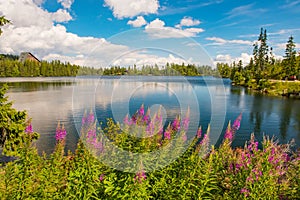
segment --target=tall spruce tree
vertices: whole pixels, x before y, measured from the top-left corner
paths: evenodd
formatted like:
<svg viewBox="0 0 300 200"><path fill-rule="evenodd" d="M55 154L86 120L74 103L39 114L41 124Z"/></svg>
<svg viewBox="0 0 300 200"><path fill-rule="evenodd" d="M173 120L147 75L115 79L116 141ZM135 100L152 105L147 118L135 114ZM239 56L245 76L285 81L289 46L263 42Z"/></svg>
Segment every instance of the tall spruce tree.
<svg viewBox="0 0 300 200"><path fill-rule="evenodd" d="M257 82L258 83L260 79L265 78L264 76L265 76L264 72L269 63L269 48L267 44L267 33L266 29L261 28L261 31L257 42L252 46L254 46L253 51L254 60L255 70L255 78Z"/></svg>
<svg viewBox="0 0 300 200"><path fill-rule="evenodd" d="M296 64L296 52L295 48L296 46L293 40L294 39L293 36L290 36L288 40L286 45L285 56L284 62L286 73L286 74L288 77L298 75L297 73Z"/></svg>

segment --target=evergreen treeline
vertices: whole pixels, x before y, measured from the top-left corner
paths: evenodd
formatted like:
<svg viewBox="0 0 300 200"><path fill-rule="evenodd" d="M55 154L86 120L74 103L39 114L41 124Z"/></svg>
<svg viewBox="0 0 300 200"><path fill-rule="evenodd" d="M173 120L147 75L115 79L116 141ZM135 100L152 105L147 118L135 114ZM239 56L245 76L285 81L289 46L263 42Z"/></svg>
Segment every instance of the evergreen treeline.
<svg viewBox="0 0 300 200"><path fill-rule="evenodd" d="M243 66L242 60L235 64L235 62L230 65L225 63L218 63L217 68L221 76L225 78L230 78L234 83L238 85L242 85L250 88L259 89L263 89L268 87L268 80L272 79L279 80L292 80L299 79L300 73L300 54L297 54L295 47L294 39L291 35L289 38L286 45L285 55L283 60L276 60L272 52L272 46L270 49L267 43L267 34L266 30L262 29L259 36L258 40L253 46L253 57L248 65Z"/></svg>
<svg viewBox="0 0 300 200"><path fill-rule="evenodd" d="M45 61L38 62L32 61L19 62L16 58L18 57L14 56L16 57L10 56L2 56L2 59L0 56L0 77L32 77L43 76L47 77L52 76L76 76L80 67L76 65L73 65L69 63L63 63L57 60L49 62Z"/></svg>
<svg viewBox="0 0 300 200"><path fill-rule="evenodd" d="M64 63L57 60L49 62L45 61L37 62L31 61L19 62L18 59L19 57L15 55L8 55L0 54L0 77L32 77L43 76L47 77L52 76L71 76L82 75L80 76L89 75L112 75L116 76L121 75L142 75L165 76L199 76L204 75L217 76L218 74L217 70L209 66L198 66L191 64L186 65L183 63L181 64L167 63L166 66L158 67L157 65L153 66L143 66L139 68L135 65L127 68L118 66L113 66L109 68L104 68L82 67L68 63Z"/></svg>
<svg viewBox="0 0 300 200"><path fill-rule="evenodd" d="M172 63L171 64L167 63L166 66L159 67L156 65L152 66L146 65L148 66L143 66L139 68L135 65L131 67L126 68L124 67L117 66L109 68L103 70L103 75L143 75L164 76L197 76L206 75L217 76L217 70L213 69L209 66L198 66L191 64L185 65L184 63L180 64L176 64Z"/></svg>

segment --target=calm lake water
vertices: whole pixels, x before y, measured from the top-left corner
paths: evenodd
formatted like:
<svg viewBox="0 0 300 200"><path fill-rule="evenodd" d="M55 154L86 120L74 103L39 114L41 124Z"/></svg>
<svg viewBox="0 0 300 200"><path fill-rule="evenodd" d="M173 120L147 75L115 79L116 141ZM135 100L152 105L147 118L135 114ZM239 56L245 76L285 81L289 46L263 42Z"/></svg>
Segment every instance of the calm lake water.
<svg viewBox="0 0 300 200"><path fill-rule="evenodd" d="M212 128L211 135L211 142L218 145L221 141L229 120L233 121L242 112L241 129L236 134L233 146L243 146L250 136L253 131L257 139L261 140L264 135L275 136L282 144L294 139L296 143L296 147L300 147L300 99L286 99L279 97L269 97L247 92L244 88L231 86L229 80L210 77L159 77L153 76L124 77L87 77L65 78L0 78L0 85L7 82L9 86L8 96L14 103L14 107L20 110L27 110L32 122L34 130L40 133L40 139L35 143L40 152L50 153L55 147L55 131L58 121L63 122L68 133L66 148L73 151L76 147L79 136L80 123L84 112L92 110L103 128L107 118L112 118L116 121L122 121L128 112L131 116L143 103L146 108L150 108L151 114L161 106L166 126L178 114L184 116L189 106L191 119L189 133L191 138L200 124L205 131L210 122Z"/></svg>

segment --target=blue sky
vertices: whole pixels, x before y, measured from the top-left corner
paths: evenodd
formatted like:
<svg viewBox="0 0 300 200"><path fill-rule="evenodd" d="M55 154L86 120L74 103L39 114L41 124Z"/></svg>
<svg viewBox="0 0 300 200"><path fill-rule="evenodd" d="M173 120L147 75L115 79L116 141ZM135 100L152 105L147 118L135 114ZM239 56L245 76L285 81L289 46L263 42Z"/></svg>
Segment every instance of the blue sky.
<svg viewBox="0 0 300 200"><path fill-rule="evenodd" d="M212 64L218 62L231 62L241 60L245 63L249 62L252 52L252 44L257 40L261 27L267 29L269 46L273 48L276 57L280 59L284 55L285 43L292 34L298 51L300 46L300 0L252 1L245 0L241 1L223 0L187 0L183 1L159 0L43 0L0 0L0 15L4 15L13 22L3 28L4 33L0 38L0 53L18 54L23 51L30 51L41 59L48 60L58 59L81 65L100 67L111 65L122 65L126 66L135 64L139 66L147 64L154 64L163 65L167 62L205 64Z"/></svg>

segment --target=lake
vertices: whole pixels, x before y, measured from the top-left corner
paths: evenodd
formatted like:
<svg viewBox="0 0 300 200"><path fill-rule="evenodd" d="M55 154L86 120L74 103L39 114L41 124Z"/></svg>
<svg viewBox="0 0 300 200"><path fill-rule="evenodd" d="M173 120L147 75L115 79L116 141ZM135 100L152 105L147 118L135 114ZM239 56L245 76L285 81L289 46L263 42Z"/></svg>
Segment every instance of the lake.
<svg viewBox="0 0 300 200"><path fill-rule="evenodd" d="M222 141L223 135L229 121L233 122L240 113L242 113L241 129L236 133L233 146L244 146L245 142L250 139L251 133L255 133L256 138L261 141L264 135L274 136L282 144L294 139L297 147L300 147L300 99L287 99L280 97L270 97L248 92L244 87L231 86L230 80L211 77L174 77L140 76L125 76L119 77L104 76L100 77L82 77L32 78L0 78L0 85L7 82L9 86L7 94L10 100L14 102L13 106L20 110L27 110L35 131L41 134L36 144L39 151L49 153L53 151L55 144L55 130L58 122L64 123L68 133L66 143L66 149L74 151L79 137L80 123L84 112L94 112L102 127L105 127L106 119L110 118L122 122L126 114L132 115L143 104L145 108L150 108L152 115L160 106L162 111L166 125L179 114L183 118L189 107L190 113L190 119L189 138L194 136L199 125L205 130L211 123L211 143L217 145Z"/></svg>

